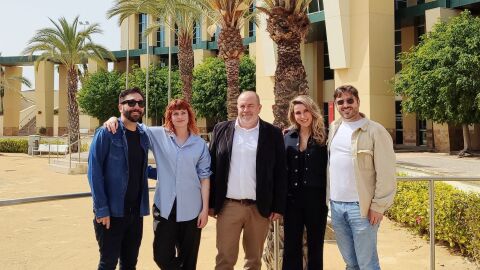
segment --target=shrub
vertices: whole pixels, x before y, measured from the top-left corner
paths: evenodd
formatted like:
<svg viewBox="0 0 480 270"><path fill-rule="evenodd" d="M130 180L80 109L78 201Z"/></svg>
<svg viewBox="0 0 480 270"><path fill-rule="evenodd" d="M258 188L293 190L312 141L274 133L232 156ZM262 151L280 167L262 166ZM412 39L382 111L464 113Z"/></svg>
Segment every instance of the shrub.
<svg viewBox="0 0 480 270"><path fill-rule="evenodd" d="M28 140L26 139L19 139L3 138L5 139L0 139L0 152L9 153L27 153L28 151Z"/></svg>
<svg viewBox="0 0 480 270"><path fill-rule="evenodd" d="M475 259L477 263L480 262L480 224L477 219L480 215L480 195L476 193L462 191L444 183L435 183L435 239L447 244L462 254ZM387 211L386 215L390 218L411 227L419 233L425 236L429 234L429 209L428 184L416 182L399 182L397 192L393 206Z"/></svg>

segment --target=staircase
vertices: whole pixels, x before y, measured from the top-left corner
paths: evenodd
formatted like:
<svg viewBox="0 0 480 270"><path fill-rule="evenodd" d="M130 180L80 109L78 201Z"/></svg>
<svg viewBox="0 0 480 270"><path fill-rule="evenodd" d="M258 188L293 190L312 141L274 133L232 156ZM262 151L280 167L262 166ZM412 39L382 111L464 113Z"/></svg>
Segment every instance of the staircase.
<svg viewBox="0 0 480 270"><path fill-rule="evenodd" d="M82 152L79 159L78 153L68 154L63 157L59 158L51 158L49 165L50 169L57 173L68 174L70 175L75 174L87 174L88 156L88 152ZM71 157L71 162L70 160Z"/></svg>
<svg viewBox="0 0 480 270"><path fill-rule="evenodd" d="M31 135L36 133L36 117L34 117L28 121L25 125L21 126L21 127L18 134L20 136L26 136Z"/></svg>

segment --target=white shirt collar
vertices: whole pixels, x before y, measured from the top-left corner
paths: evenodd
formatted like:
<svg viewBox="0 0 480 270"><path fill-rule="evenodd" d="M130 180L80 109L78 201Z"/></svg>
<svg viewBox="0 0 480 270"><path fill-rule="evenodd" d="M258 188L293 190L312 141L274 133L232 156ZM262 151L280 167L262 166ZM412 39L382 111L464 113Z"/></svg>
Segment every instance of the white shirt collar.
<svg viewBox="0 0 480 270"><path fill-rule="evenodd" d="M259 125L260 119L258 119L256 126L250 129L248 129L244 128L239 125L238 117L237 116L235 123L235 128L236 130L240 128L241 129L248 132L250 131L259 130Z"/></svg>

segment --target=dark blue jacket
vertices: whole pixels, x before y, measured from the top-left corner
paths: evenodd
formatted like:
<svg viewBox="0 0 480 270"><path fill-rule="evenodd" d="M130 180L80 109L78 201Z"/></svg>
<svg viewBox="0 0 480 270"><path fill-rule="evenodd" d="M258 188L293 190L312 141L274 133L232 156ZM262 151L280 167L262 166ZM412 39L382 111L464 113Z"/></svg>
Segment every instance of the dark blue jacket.
<svg viewBox="0 0 480 270"><path fill-rule="evenodd" d="M128 157L128 146L123 123L119 118L117 132L113 134L103 127L98 128L91 144L88 161L88 180L92 193L94 214L97 218L109 216L120 217L124 217L124 203L125 195L127 190L129 174ZM142 124L138 124L141 146L144 152L143 169L144 169L140 207L140 216L145 216L149 214L149 200L147 176L147 166L148 158L149 140Z"/></svg>

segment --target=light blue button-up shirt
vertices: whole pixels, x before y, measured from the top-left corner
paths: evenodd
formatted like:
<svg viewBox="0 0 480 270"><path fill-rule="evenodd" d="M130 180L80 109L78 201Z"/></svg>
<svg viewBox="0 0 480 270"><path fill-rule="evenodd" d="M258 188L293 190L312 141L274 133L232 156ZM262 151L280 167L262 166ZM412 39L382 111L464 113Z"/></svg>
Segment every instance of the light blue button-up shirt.
<svg viewBox="0 0 480 270"><path fill-rule="evenodd" d="M154 199L154 203L160 211L162 217L168 220L175 198L177 201L177 213L176 222L192 220L198 216L202 208L201 184L200 179L208 179L211 174L210 167L210 156L206 142L199 135L190 135L184 144L180 146L176 143L175 134L167 131L162 127L150 127L146 129L151 142L155 159L157 170L157 181Z"/></svg>

